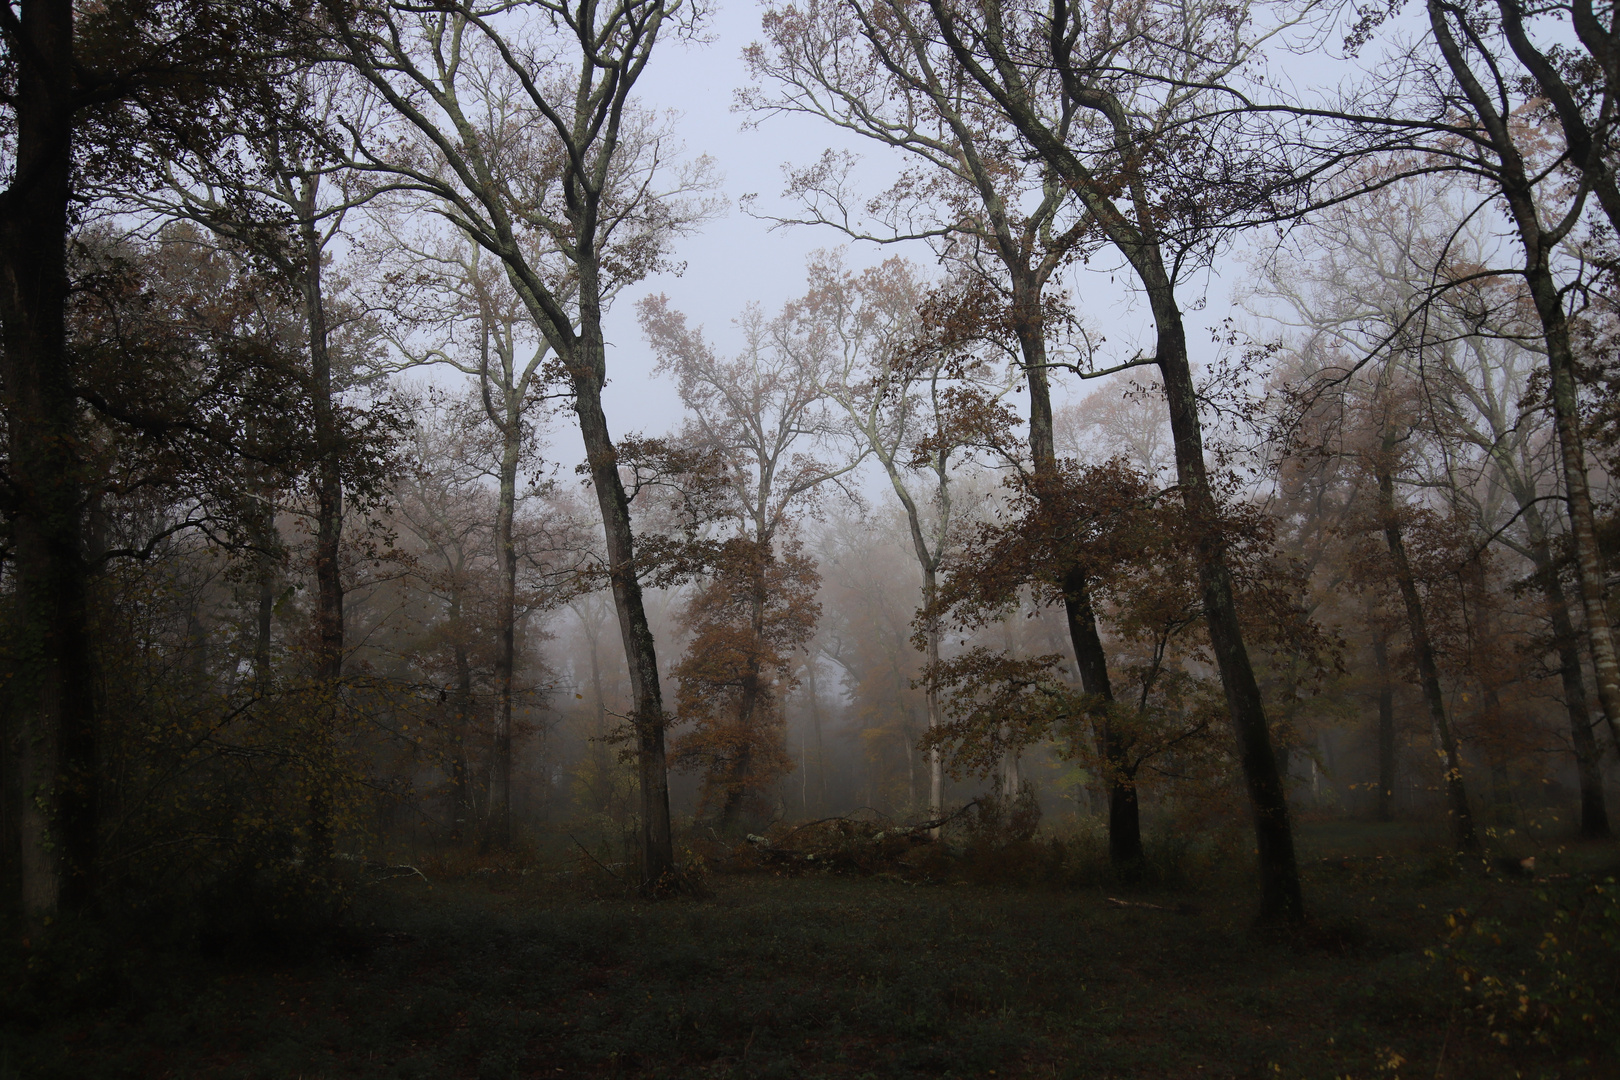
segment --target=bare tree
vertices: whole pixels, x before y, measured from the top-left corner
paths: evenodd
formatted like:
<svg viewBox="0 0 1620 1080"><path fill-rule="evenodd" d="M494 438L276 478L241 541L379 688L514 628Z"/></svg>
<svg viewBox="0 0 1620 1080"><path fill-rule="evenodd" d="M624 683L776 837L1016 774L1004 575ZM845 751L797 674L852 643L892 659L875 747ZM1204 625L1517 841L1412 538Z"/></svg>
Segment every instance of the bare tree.
<svg viewBox="0 0 1620 1080"><path fill-rule="evenodd" d="M794 339L825 355L828 374L825 393L845 413L849 432L860 448L878 461L905 514L912 551L921 572L924 651L928 665L938 664L942 629L936 614L940 574L959 518L953 486L953 459L964 449L942 432L943 398L967 370L942 353L916 354L920 311L927 295L913 265L896 258L858 274L847 271L837 257L824 255L811 261L809 294L789 307L789 316L804 327ZM943 761L938 748L929 749L929 817L939 818L943 804ZM937 692L931 684L926 687L927 726L931 731L941 723ZM970 373L989 382L987 367ZM996 397L1011 389L1004 385L990 388Z"/></svg>
<svg viewBox="0 0 1620 1080"><path fill-rule="evenodd" d="M739 356L725 360L660 297L647 297L638 307L643 331L664 369L673 375L690 417L681 441L721 462L728 492L718 511L734 520L735 534L715 554L713 584L693 598L692 613L711 612L717 593L741 589L746 595L745 643L736 651L740 667L728 677L740 682L734 738L741 760L726 762L721 771L735 776L724 796L723 819L728 826L738 821L750 767L749 755L762 753L748 733L778 713L781 695L766 668L783 669L783 650L803 647L815 629L799 555L784 548L795 515L809 508L822 486L850 472L864 456L864 448L850 460L825 462L813 452L831 441L833 425L826 399L829 359L819 321L797 320L791 310L769 323L757 307L749 307L740 320L746 342ZM685 740L711 760L716 758L706 733ZM690 656L681 669L698 673ZM704 618L719 619L717 609Z"/></svg>
<svg viewBox="0 0 1620 1080"><path fill-rule="evenodd" d="M1403 46L1379 79L1376 107L1354 102L1304 112L1329 121L1336 137L1346 132L1406 154L1372 180L1377 187L1414 172L1448 172L1464 177L1482 197L1474 213L1501 213L1520 251L1516 267L1477 269L1486 278L1510 271L1522 279L1538 323L1550 383L1548 395L1555 430L1578 587L1599 700L1612 736L1620 731L1620 666L1609 616L1584 437L1581 427L1577 357L1569 306L1572 295L1590 291L1587 265L1568 248L1589 217L1588 201L1593 195L1612 226L1620 206L1613 180L1609 132L1613 122L1613 27L1604 28L1586 5L1552 5L1534 12L1510 0L1497 5L1470 7L1432 0L1425 4L1428 41ZM1563 67L1555 47L1535 45L1524 22L1528 16L1557 18L1564 10L1572 14L1580 44L1594 63ZM1352 44L1365 44L1384 15L1368 13L1352 34ZM1600 265L1612 262L1596 243L1586 253ZM1465 281L1441 282L1442 292Z"/></svg>
<svg viewBox="0 0 1620 1080"><path fill-rule="evenodd" d="M443 603L442 629L436 636L450 651L449 677L448 770L451 787L449 837L458 840L488 815L487 783L476 783L468 740L478 710L475 694L475 644L478 598L489 572L490 527L483 470L472 460L480 454L466 443L478 441L466 422L466 409L435 402L433 409L416 408L414 466L400 481L395 513L409 535L414 536L424 551L416 566L423 589Z"/></svg>
<svg viewBox="0 0 1620 1080"><path fill-rule="evenodd" d="M511 842L512 691L515 661L519 561L512 531L520 500L518 471L526 465L538 471L537 425L531 413L546 399L547 383L559 374L546 368L550 348L510 285L498 260L463 236L416 239L384 220L383 228L392 248L405 262L396 275L412 286L391 305L402 321L394 342L407 365L444 363L472 377L485 419L497 436L491 471L497 487L493 536L501 577L496 627L499 644L496 677L496 750L488 840L507 848ZM425 351L415 346L415 338L430 329L443 340ZM436 318L424 319L420 312L437 313Z"/></svg>
<svg viewBox="0 0 1620 1080"><path fill-rule="evenodd" d="M1494 246L1477 216L1471 221L1440 177L1420 177L1318 214L1306 232L1314 255L1274 259L1265 267L1264 294L1292 309L1281 317L1300 326L1320 348L1336 345L1350 358L1379 352L1421 396L1424 426L1439 454L1431 469L1413 480L1436 488L1477 522L1481 545L1500 543L1531 563L1552 628L1581 794L1582 833L1595 836L1609 833L1596 744L1576 636L1563 584L1556 570L1548 502L1558 493L1558 457L1554 439L1534 423L1533 374L1542 363L1540 327L1519 281L1511 276L1481 276ZM1336 364L1319 374L1326 383L1341 380L1346 366ZM1423 339L1422 349L1390 348L1391 343Z"/></svg>
<svg viewBox="0 0 1620 1080"><path fill-rule="evenodd" d="M1376 485L1377 516L1384 535L1396 583L1402 599L1424 699L1445 761L1445 783L1448 813L1457 850L1478 854L1481 849L1467 796L1459 745L1447 711L1427 612L1420 596L1406 545L1402 509L1396 498L1394 480L1404 439L1411 434L1391 399L1398 391L1382 379L1369 411L1373 413L1372 445L1363 451Z"/></svg>
<svg viewBox="0 0 1620 1080"><path fill-rule="evenodd" d="M699 13L679 0L624 0L604 6L582 0L534 0L522 3L379 4L354 12L333 3L329 9L337 56L352 65L390 107L396 122L354 134L356 162L391 186L424 195L454 227L498 260L512 287L567 376L603 523L609 573L631 678L640 775L642 882L653 888L675 867L669 820L663 709L654 643L637 578L629 510L601 397L607 373L602 314L620 288L665 264L669 241L696 226L712 209L698 194L709 184L705 161L684 170L670 170L671 140L655 121L637 110L630 96L661 34L689 32ZM538 253L527 240L531 235L545 241Z"/></svg>
<svg viewBox="0 0 1620 1080"><path fill-rule="evenodd" d="M1275 29L1237 18L1230 5L1178 0L1136 8L1080 9L1063 0L1018 10L989 2L958 5L928 0L928 26L1032 153L1045 163L1129 265L1148 301L1156 329L1152 355L1129 362L1157 365L1168 407L1179 487L1196 534L1204 613L1237 739L1255 825L1262 888L1261 919L1298 922L1304 913L1289 814L1263 702L1243 635L1208 467L1180 295L1185 278L1210 258L1225 234L1220 226L1275 190L1263 155L1247 154L1218 118L1227 101L1210 102L1216 91L1249 63Z"/></svg>
<svg viewBox="0 0 1620 1080"><path fill-rule="evenodd" d="M1454 82L1441 92L1447 106L1468 118L1457 132L1467 140L1459 154L1468 170L1478 176L1505 203L1523 254L1520 270L1542 330L1551 385L1549 394L1558 441L1572 545L1599 697L1610 729L1620 742L1620 671L1607 604L1603 563L1598 541L1579 410L1576 362L1564 289L1553 270L1560 246L1582 219L1587 183L1577 184L1572 199L1562 196L1560 178L1513 123L1512 110L1518 91L1486 42L1491 29L1458 7L1432 0L1426 6L1431 35ZM1588 152L1586 178L1597 175L1602 165ZM1612 193L1613 181L1599 176L1597 186ZM1578 146L1570 146L1563 153L1580 152Z"/></svg>
<svg viewBox="0 0 1620 1080"><path fill-rule="evenodd" d="M931 34L908 2L847 5L811 2L769 9L764 18L770 44L753 46L747 55L755 76L771 81L771 91L752 91L744 100L757 113L787 112L812 115L908 156L913 162L889 191L865 204L880 220L869 225L853 210L860 202L848 179L853 160L828 153L814 166L790 173L790 192L803 198L809 214L799 222L830 225L855 238L890 242L929 239L958 271L953 289L930 307L939 346L949 349L1002 345L1021 369L1030 394L1029 443L1037 490L1055 492L1057 485L1050 383L1051 367L1082 368L1072 357L1065 358L1061 330L1070 321L1052 284L1088 240L1094 245L1091 209L1073 201L1049 163L1015 153L1016 129L943 41ZM1060 575L1071 643L1084 689L1106 704L1114 697L1087 576L1074 565ZM1121 827L1110 846L1121 866L1141 863L1133 788L1115 785ZM1104 708L1098 732L1112 759L1120 754ZM1069 124L1063 116L1044 116L1061 131Z"/></svg>

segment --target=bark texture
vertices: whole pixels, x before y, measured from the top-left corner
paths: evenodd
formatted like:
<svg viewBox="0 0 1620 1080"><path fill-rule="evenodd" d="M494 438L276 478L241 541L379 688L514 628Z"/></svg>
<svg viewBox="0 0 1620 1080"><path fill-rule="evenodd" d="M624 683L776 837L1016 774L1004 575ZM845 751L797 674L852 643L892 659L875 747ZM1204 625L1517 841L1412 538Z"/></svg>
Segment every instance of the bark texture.
<svg viewBox="0 0 1620 1080"><path fill-rule="evenodd" d="M24 927L40 925L59 910L86 907L94 891L97 848L97 731L87 619L87 572L81 549L82 484L75 389L66 351L65 308L68 285L65 248L74 128L73 5L66 0L27 0L20 8L16 72L13 182L0 197L0 322L4 338L0 370L7 411L17 586L8 755L16 776L6 786L17 800L21 909Z"/></svg>
<svg viewBox="0 0 1620 1080"><path fill-rule="evenodd" d="M654 887L675 869L670 823L665 732L666 724L654 642L634 564L634 549L628 504L601 401L606 364L598 312L595 320L584 320L579 343L566 358L588 465L604 525L610 581L629 670L638 761L641 807L640 820L643 886Z"/></svg>
<svg viewBox="0 0 1620 1080"><path fill-rule="evenodd" d="M1396 732L1393 703L1394 689L1388 653L1388 640L1380 629L1375 629L1372 646L1378 679L1378 729L1377 733L1378 767L1377 820L1387 822L1393 820L1393 806L1396 775Z"/></svg>

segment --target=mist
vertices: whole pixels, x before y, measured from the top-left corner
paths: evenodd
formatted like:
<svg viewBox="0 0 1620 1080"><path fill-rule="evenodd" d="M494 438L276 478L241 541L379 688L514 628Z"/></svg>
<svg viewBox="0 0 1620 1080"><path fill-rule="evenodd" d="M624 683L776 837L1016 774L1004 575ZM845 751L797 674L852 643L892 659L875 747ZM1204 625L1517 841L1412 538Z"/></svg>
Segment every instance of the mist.
<svg viewBox="0 0 1620 1080"><path fill-rule="evenodd" d="M1323 3L955 4L883 0L709 8L687 0L141 4L19 0L0 19L0 418L6 435L0 525L0 1076L1365 1076L1606 1075L1618 1050L1614 799L1620 775L1620 661L1610 594L1619 544L1614 12L1579 4L1377 11Z"/></svg>

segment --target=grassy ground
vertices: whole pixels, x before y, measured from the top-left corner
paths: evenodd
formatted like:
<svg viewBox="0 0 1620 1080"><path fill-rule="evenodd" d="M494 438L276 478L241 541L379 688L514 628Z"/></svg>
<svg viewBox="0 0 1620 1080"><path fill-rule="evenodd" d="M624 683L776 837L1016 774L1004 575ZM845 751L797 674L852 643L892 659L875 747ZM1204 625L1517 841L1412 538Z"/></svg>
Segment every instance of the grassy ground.
<svg viewBox="0 0 1620 1080"><path fill-rule="evenodd" d="M1317 827L1302 844L1314 927L1298 936L1254 932L1248 891L1215 881L1173 891L1042 884L914 883L897 876L713 874L710 898L647 903L620 894L599 877L594 890L533 874L399 881L377 887L358 929L320 944L247 960L152 953L104 942L7 957L0 978L28 991L0 992L0 1077L790 1077L1139 1077L1454 1078L1620 1076L1613 1033L1540 1047L1513 1029L1504 1044L1462 995L1454 970L1425 954L1447 936L1446 914L1463 907L1492 915L1525 945L1540 939L1538 894L1559 886L1481 877L1398 832ZM1611 847L1542 857L1541 873L1597 868L1615 855ZM1108 896L1196 912L1112 906Z"/></svg>

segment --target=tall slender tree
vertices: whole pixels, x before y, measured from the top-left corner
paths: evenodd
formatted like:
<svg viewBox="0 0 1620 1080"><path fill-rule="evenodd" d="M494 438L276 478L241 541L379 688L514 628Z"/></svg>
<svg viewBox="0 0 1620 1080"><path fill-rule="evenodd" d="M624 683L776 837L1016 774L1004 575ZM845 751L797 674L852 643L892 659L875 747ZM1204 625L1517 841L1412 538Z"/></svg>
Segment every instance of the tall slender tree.
<svg viewBox="0 0 1620 1080"><path fill-rule="evenodd" d="M484 417L496 434L493 468L496 496L493 536L501 577L496 624L499 643L496 674L495 754L488 840L507 848L511 843L511 789L513 692L516 657L519 555L514 539L514 525L520 500L519 469L538 465L536 409L544 404L548 387L560 375L545 365L551 351L507 280L499 261L463 236L452 235L437 244L411 239L384 214L383 232L408 264L395 273L413 286L390 306L401 316L394 343L406 365L443 362L474 378ZM427 324L448 340L424 352L413 344Z"/></svg>
<svg viewBox="0 0 1620 1080"><path fill-rule="evenodd" d="M1181 283L1206 260L1224 237L1220 225L1271 190L1262 156L1245 154L1221 124L1202 120L1209 94L1255 58L1271 29L1235 21L1231 6L1189 0L1153 6L1128 19L1107 11L1097 18L1063 0L1022 10L986 2L964 6L928 0L929 27L1022 141L1051 171L1130 266L1147 301L1155 325L1151 360L1159 369L1174 442L1178 484L1195 532L1204 607L1214 657L1225 692L1253 813L1261 883L1261 920L1294 923L1305 917L1290 818L1264 705L1242 630L1215 491L1205 457L1204 436L1186 331Z"/></svg>
<svg viewBox="0 0 1620 1080"><path fill-rule="evenodd" d="M1020 372L1029 392L1029 445L1036 489L1054 498L1059 487L1049 372L1056 366L1079 370L1059 334L1065 322L1056 288L1063 270L1093 239L1090 211L1067 198L1065 187L1039 158L1017 164L1007 151L1013 128L943 42L928 34L906 2L847 5L813 1L768 8L763 19L768 41L748 49L749 68L769 87L749 91L744 99L755 114L796 113L814 116L878 144L902 151L911 162L893 188L865 204L872 222L856 216L857 197L849 178L855 159L828 153L814 166L790 171L789 192L804 201L807 215L792 221L833 226L853 238L885 242L928 239L956 271L952 288L931 307L936 348L949 351L1001 345ZM1062 598L1077 669L1087 692L1108 703L1114 696L1088 578L1077 565L1062 570ZM1120 812L1110 846L1121 866L1141 862L1134 789L1120 781L1113 789L1111 806ZM1117 760L1123 751L1105 709L1097 727L1107 754Z"/></svg>
<svg viewBox="0 0 1620 1080"><path fill-rule="evenodd" d="M351 64L386 104L394 121L353 133L356 165L401 191L420 193L458 230L495 258L566 375L603 524L609 575L631 678L640 779L642 884L653 889L675 868L669 814L664 711L653 637L636 572L635 543L618 457L601 400L608 368L602 317L618 290L665 264L669 241L696 226L713 208L701 195L709 183L705 161L685 170L671 169L672 140L631 98L659 37L692 32L700 14L680 0L535 0L517 4L448 3L430 8L388 1L356 9L334 2L327 6L335 58ZM529 236L545 240L538 257Z"/></svg>
<svg viewBox="0 0 1620 1080"><path fill-rule="evenodd" d="M785 749L755 735L778 726L789 655L809 642L815 625L814 572L791 535L794 516L813 502L822 487L849 472L866 455L863 447L849 460L822 461L814 452L832 441L833 426L826 399L830 342L819 323L796 320L791 311L768 323L757 308L749 309L740 320L746 339L742 354L725 360L660 297L649 297L638 306L643 331L664 369L673 375L691 418L682 441L724 463L727 496L719 509L735 529L718 547L710 581L692 602L690 614L700 631L681 666L684 703L708 716L713 707L714 664L725 663L723 681L736 683L725 728L734 749L718 756L713 749L719 726L709 722L682 742L710 766L709 778L724 777L723 822L737 824L746 795L758 798L752 768L767 776L766 757L787 764Z"/></svg>
<svg viewBox="0 0 1620 1080"><path fill-rule="evenodd" d="M84 550L84 455L76 384L64 329L69 280L66 248L77 211L98 187L137 187L151 180L158 158L180 146L199 156L218 149L220 118L231 106L247 112L264 104L251 87L268 54L286 54L295 22L277 0L161 6L115 2L85 7L66 0L28 0L0 9L0 44L5 52L3 108L12 143L0 197L0 376L4 386L8 445L7 470L18 594L8 764L16 774L5 786L20 802L20 926L37 926L60 907L84 907L93 897L97 859L97 718L93 701Z"/></svg>
<svg viewBox="0 0 1620 1080"><path fill-rule="evenodd" d="M1555 437L1535 423L1534 370L1545 363L1535 311L1514 275L1488 273L1494 240L1440 177L1422 175L1317 214L1306 231L1313 254L1303 257L1274 256L1264 269L1261 295L1282 303L1280 317L1310 336L1309 349L1333 348L1398 369L1398 377L1417 389L1436 463L1425 480L1475 520L1482 548L1494 542L1528 561L1545 604L1558 662L1580 788L1582 828L1589 836L1608 833L1597 744L1565 588L1554 566L1549 499L1558 493L1561 468ZM1316 376L1325 392L1347 375L1344 367L1334 363ZM1405 347L1422 339L1422 349Z"/></svg>

